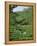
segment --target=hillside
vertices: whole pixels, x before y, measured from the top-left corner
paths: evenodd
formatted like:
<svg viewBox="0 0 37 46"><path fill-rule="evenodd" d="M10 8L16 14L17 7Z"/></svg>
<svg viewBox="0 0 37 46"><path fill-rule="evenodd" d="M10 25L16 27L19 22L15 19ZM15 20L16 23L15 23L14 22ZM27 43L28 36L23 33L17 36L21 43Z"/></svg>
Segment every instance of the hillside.
<svg viewBox="0 0 37 46"><path fill-rule="evenodd" d="M10 19L9 26L10 24L9 30L10 28L10 35L9 36L10 40L31 40L32 38L32 12L30 11L31 12L26 11L28 12L22 12L10 13L9 17Z"/></svg>

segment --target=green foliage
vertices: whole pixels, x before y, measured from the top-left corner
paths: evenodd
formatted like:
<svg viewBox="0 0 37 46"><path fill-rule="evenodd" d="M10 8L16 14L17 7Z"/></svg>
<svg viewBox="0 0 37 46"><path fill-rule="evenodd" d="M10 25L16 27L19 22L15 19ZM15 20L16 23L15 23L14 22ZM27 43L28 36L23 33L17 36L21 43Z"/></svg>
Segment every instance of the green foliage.
<svg viewBox="0 0 37 46"><path fill-rule="evenodd" d="M31 40L32 38L32 12L27 12L29 13L23 12L19 12L15 13L10 13L9 18L10 18L9 25L10 25L9 28L10 32L9 30L10 33L9 38L11 40Z"/></svg>

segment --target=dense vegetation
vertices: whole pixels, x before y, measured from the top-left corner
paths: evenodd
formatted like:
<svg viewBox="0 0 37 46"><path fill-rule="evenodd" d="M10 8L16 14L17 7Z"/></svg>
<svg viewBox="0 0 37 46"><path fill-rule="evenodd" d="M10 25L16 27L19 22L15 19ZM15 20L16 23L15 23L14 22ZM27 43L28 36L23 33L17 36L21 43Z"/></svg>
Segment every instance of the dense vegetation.
<svg viewBox="0 0 37 46"><path fill-rule="evenodd" d="M18 12L14 13L10 13L9 18L10 18L9 25L9 39L12 40L31 40L32 38L32 11L30 10L26 10L28 11Z"/></svg>

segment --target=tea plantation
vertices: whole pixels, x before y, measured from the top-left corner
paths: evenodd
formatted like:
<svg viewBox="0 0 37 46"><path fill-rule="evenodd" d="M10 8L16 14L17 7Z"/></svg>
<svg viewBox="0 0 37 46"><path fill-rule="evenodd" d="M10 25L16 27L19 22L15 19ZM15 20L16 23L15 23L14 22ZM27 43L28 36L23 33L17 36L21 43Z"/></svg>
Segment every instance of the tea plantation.
<svg viewBox="0 0 37 46"><path fill-rule="evenodd" d="M23 40L32 40L32 12L18 12L14 13L10 13L9 18L10 19L9 24L9 38L10 42L12 39L13 41L16 40L14 41Z"/></svg>

